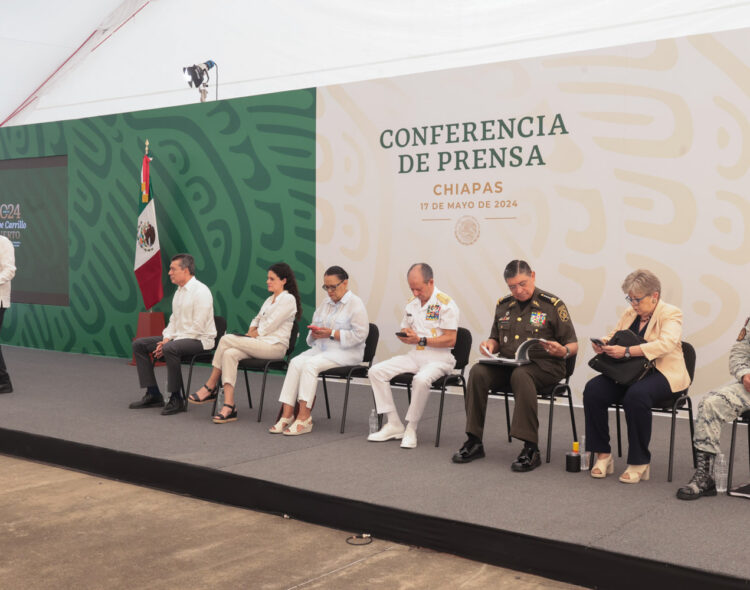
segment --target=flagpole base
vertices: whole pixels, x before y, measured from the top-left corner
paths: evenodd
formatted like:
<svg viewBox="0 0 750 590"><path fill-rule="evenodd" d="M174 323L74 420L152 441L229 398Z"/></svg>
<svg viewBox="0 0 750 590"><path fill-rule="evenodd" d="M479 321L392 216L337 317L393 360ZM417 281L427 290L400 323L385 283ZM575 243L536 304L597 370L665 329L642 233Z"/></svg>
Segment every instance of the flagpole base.
<svg viewBox="0 0 750 590"><path fill-rule="evenodd" d="M162 334L165 327L165 321L163 312L155 312L149 311L139 313L138 324L135 339L145 337L154 336L158 336ZM132 366L136 365L134 355L128 364ZM163 365L163 362L158 362L157 366Z"/></svg>

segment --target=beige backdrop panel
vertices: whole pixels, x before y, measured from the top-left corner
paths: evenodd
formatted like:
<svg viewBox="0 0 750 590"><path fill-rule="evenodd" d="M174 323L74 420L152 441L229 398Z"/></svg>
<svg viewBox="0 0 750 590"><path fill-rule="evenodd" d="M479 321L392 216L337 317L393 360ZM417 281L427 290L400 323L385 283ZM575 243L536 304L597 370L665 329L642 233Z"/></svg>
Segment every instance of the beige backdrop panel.
<svg viewBox="0 0 750 590"><path fill-rule="evenodd" d="M728 380L727 353L750 310L747 275L750 268L748 176L750 161L750 51L745 30L595 51L320 88L318 94L317 256L319 275L327 265L340 264L350 272L353 289L362 297L382 333L377 358L383 359L404 350L394 336L409 292L404 277L410 263L426 260L435 268L437 285L456 299L461 311L461 325L470 329L476 343L488 336L496 300L507 293L501 272L509 259L524 258L537 270L537 285L563 298L570 310L582 347L573 381L577 396L593 373L586 364L592 354L587 337L606 334L626 305L619 284L636 267L650 268L662 279L664 299L683 308L684 339L696 345L699 363L692 391L695 397ZM435 145L382 148L382 131L445 124L528 117L541 121L544 135L492 141L445 143L447 130ZM473 169L438 169L438 153L516 146L521 146L524 165L535 144L545 164ZM430 171L399 173L400 158L426 152ZM568 134L549 134L555 114L560 114ZM470 194L459 194L466 183Z"/></svg>

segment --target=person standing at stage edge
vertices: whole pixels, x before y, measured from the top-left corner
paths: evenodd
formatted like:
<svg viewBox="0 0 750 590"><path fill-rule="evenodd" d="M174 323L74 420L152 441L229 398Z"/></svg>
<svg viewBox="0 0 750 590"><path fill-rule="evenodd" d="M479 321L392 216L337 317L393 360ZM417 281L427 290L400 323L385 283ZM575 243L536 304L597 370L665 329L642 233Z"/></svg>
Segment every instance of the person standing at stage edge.
<svg viewBox="0 0 750 590"><path fill-rule="evenodd" d="M515 472L529 472L542 464L538 447L538 422L537 393L539 389L552 386L565 377L567 357L577 354L578 346L574 327L565 304L554 296L535 287L535 274L524 260L513 260L504 269L504 278L511 293L498 301L489 339L481 343L480 352L486 356L485 349L506 358L513 357L520 344L530 338L539 338L547 341L533 346L528 353L531 363L519 366L495 366L484 364L475 364L470 371L465 399L467 440L462 447L452 458L453 463L466 463L485 456L482 441L489 389L513 392L516 397L510 435L525 443L518 457L510 467Z"/></svg>
<svg viewBox="0 0 750 590"><path fill-rule="evenodd" d="M11 281L14 277L16 272L14 244L5 236L0 236L0 328L1 328L5 312L11 303ZM0 349L0 394L13 392L11 381Z"/></svg>
<svg viewBox="0 0 750 590"><path fill-rule="evenodd" d="M141 400L131 403L129 407L135 409L164 406L164 400L156 381L153 364L150 357L150 352L157 358L164 358L167 366L167 388L170 394L170 398L161 415L171 415L186 410L186 401L180 393L182 384L181 365L181 357L185 355L193 355L212 348L217 334L214 321L212 294L207 286L196 279L194 258L188 254L178 254L171 259L168 274L171 282L178 286L172 302L172 312L169 322L161 335L136 339L133 343L133 351L136 362L140 386L147 389Z"/></svg>
<svg viewBox="0 0 750 590"><path fill-rule="evenodd" d="M431 267L423 262L411 266L407 274L407 282L414 296L407 304L398 337L401 342L413 347L407 354L394 357L370 367L369 376L379 414L386 414L388 421L380 430L367 436L369 441L381 442L393 439L402 439L401 448L415 448L417 444L416 430L428 398L431 385L434 381L451 372L456 362L450 350L456 343L459 311L454 301L435 286ZM395 376L405 372L415 373L412 383L412 398L406 417L409 426L404 428L395 406L389 380Z"/></svg>

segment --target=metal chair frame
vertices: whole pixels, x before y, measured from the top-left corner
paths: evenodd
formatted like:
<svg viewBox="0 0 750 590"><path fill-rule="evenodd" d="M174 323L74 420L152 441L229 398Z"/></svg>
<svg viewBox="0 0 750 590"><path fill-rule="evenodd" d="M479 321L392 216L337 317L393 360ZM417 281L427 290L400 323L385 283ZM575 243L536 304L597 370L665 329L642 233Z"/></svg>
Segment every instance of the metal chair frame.
<svg viewBox="0 0 750 590"><path fill-rule="evenodd" d="M448 374L433 382L430 389L434 391L440 391L440 402L436 434L435 447L439 446L444 404L445 391L447 386L462 386L464 397L466 396L466 380L464 376L465 367L468 364L472 341L470 330L458 326L456 342L451 352L456 360L453 372ZM414 373L401 373L390 380L391 385L406 386L408 399L411 404L411 387Z"/></svg>

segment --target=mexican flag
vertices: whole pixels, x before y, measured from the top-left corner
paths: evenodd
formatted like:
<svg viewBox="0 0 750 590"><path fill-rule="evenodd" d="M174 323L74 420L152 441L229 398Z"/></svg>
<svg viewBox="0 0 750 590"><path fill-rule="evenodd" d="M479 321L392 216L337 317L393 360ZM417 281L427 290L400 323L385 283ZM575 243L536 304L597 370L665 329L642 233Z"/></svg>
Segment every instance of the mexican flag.
<svg viewBox="0 0 750 590"><path fill-rule="evenodd" d="M141 195L138 220L134 270L142 295L146 309L150 309L163 298L162 271L162 266L154 203L151 192L149 169L151 159L148 155L144 155L141 173Z"/></svg>

